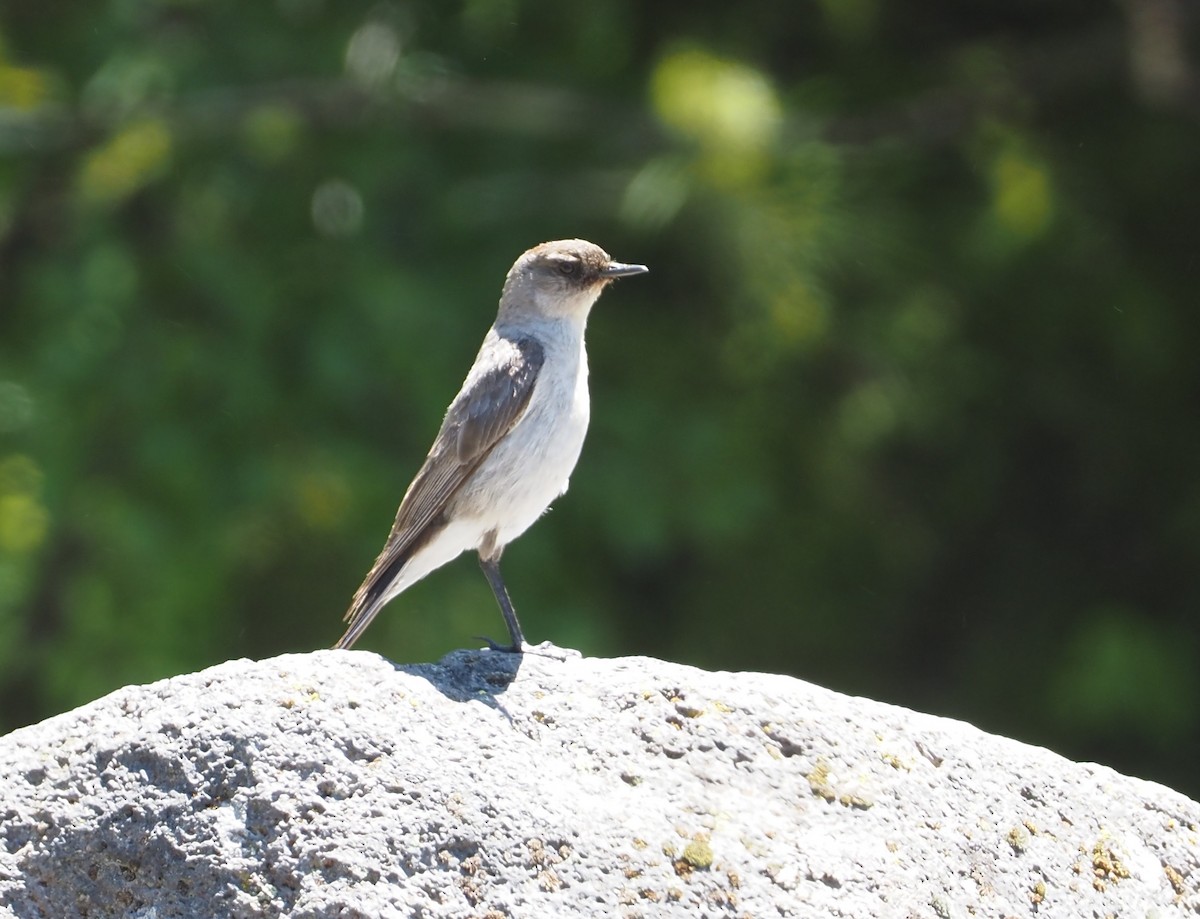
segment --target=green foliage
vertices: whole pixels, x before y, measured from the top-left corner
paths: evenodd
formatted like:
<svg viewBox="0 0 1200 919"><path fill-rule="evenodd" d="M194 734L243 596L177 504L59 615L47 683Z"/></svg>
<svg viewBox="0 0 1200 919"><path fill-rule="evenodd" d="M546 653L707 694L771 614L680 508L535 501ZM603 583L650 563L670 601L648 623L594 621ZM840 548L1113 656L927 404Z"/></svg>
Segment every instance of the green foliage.
<svg viewBox="0 0 1200 919"><path fill-rule="evenodd" d="M777 670L976 723L1177 785L1195 795L1200 506L1196 282L1195 65L1182 38L1106 6L924 8L842 1L647 8L630 0L371 4L286 0L260 4L139 0L65 7L13 0L0 17L0 730L26 723L113 689L221 661L331 645L350 595L370 563L490 320L504 270L526 246L554 237L582 235L653 272L605 295L590 324L594 424L569 495L506 555L506 573L528 634L597 654L646 653L715 667ZM381 616L362 643L401 661L429 659L502 627L483 579L465 558L416 585Z"/></svg>

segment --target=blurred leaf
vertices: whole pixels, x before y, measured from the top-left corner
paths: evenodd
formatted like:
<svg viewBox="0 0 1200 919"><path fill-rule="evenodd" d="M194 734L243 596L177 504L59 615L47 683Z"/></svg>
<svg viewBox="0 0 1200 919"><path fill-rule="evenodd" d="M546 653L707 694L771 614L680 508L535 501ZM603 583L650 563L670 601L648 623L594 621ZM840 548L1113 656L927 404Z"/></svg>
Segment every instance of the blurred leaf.
<svg viewBox="0 0 1200 919"><path fill-rule="evenodd" d="M762 176L770 162L768 152L779 135L782 113L776 93L765 75L748 65L718 58L696 47L672 53L659 62L652 79L652 95L655 109L666 124L699 143L702 151L700 166L705 175L718 186L735 186L748 183Z"/></svg>
<svg viewBox="0 0 1200 919"><path fill-rule="evenodd" d="M172 141L166 125L162 121L150 120L134 123L120 130L105 144L91 153L85 161L80 176L80 190L85 200L101 203L116 203L132 194L162 174L170 157Z"/></svg>
<svg viewBox="0 0 1200 919"><path fill-rule="evenodd" d="M1082 733L1094 732L1104 735L1132 733L1163 750L1182 732L1197 728L1197 713L1193 703L1200 685L1191 649L1181 646L1148 626L1144 616L1131 609L1111 608L1097 611L1082 621L1064 649L1064 665L1053 687L1054 713L1066 730Z"/></svg>

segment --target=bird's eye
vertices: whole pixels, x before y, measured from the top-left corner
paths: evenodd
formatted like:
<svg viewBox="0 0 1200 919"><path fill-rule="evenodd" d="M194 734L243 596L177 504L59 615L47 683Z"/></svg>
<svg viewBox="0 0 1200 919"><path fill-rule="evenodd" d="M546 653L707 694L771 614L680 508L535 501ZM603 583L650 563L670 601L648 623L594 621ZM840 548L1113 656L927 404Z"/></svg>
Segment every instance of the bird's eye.
<svg viewBox="0 0 1200 919"><path fill-rule="evenodd" d="M573 260L564 260L557 263L558 270L564 277L574 278L579 276L582 267L580 262Z"/></svg>

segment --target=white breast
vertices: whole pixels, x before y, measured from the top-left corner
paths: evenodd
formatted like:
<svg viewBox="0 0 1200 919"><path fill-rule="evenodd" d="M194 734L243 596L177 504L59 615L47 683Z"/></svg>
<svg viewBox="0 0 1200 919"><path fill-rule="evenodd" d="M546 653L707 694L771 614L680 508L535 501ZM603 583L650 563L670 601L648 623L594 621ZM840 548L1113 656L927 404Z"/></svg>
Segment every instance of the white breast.
<svg viewBox="0 0 1200 919"><path fill-rule="evenodd" d="M546 356L525 413L480 468L477 479L490 481L489 496L473 495L470 504L477 509L483 532L497 531L497 545L505 545L520 535L543 514L555 498L565 492L583 446L590 415L587 364L581 329L572 336L573 329L556 327L539 330Z"/></svg>

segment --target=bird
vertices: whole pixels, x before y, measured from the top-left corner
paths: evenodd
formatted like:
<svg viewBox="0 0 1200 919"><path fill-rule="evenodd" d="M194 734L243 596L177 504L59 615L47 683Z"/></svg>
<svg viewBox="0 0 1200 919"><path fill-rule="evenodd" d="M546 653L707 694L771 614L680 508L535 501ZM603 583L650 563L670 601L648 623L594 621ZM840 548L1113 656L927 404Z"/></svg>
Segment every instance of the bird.
<svg viewBox="0 0 1200 919"><path fill-rule="evenodd" d="M449 406L429 453L404 495L384 547L355 594L343 620L349 624L334 648L349 650L387 603L432 571L473 549L510 632L508 646L484 638L491 650L522 653L533 648L526 641L498 565L505 547L529 528L567 488L586 435L590 414L585 329L590 310L612 280L647 273L647 266L614 261L601 247L580 238L545 242L522 253L505 277L496 316L458 393Z"/></svg>

